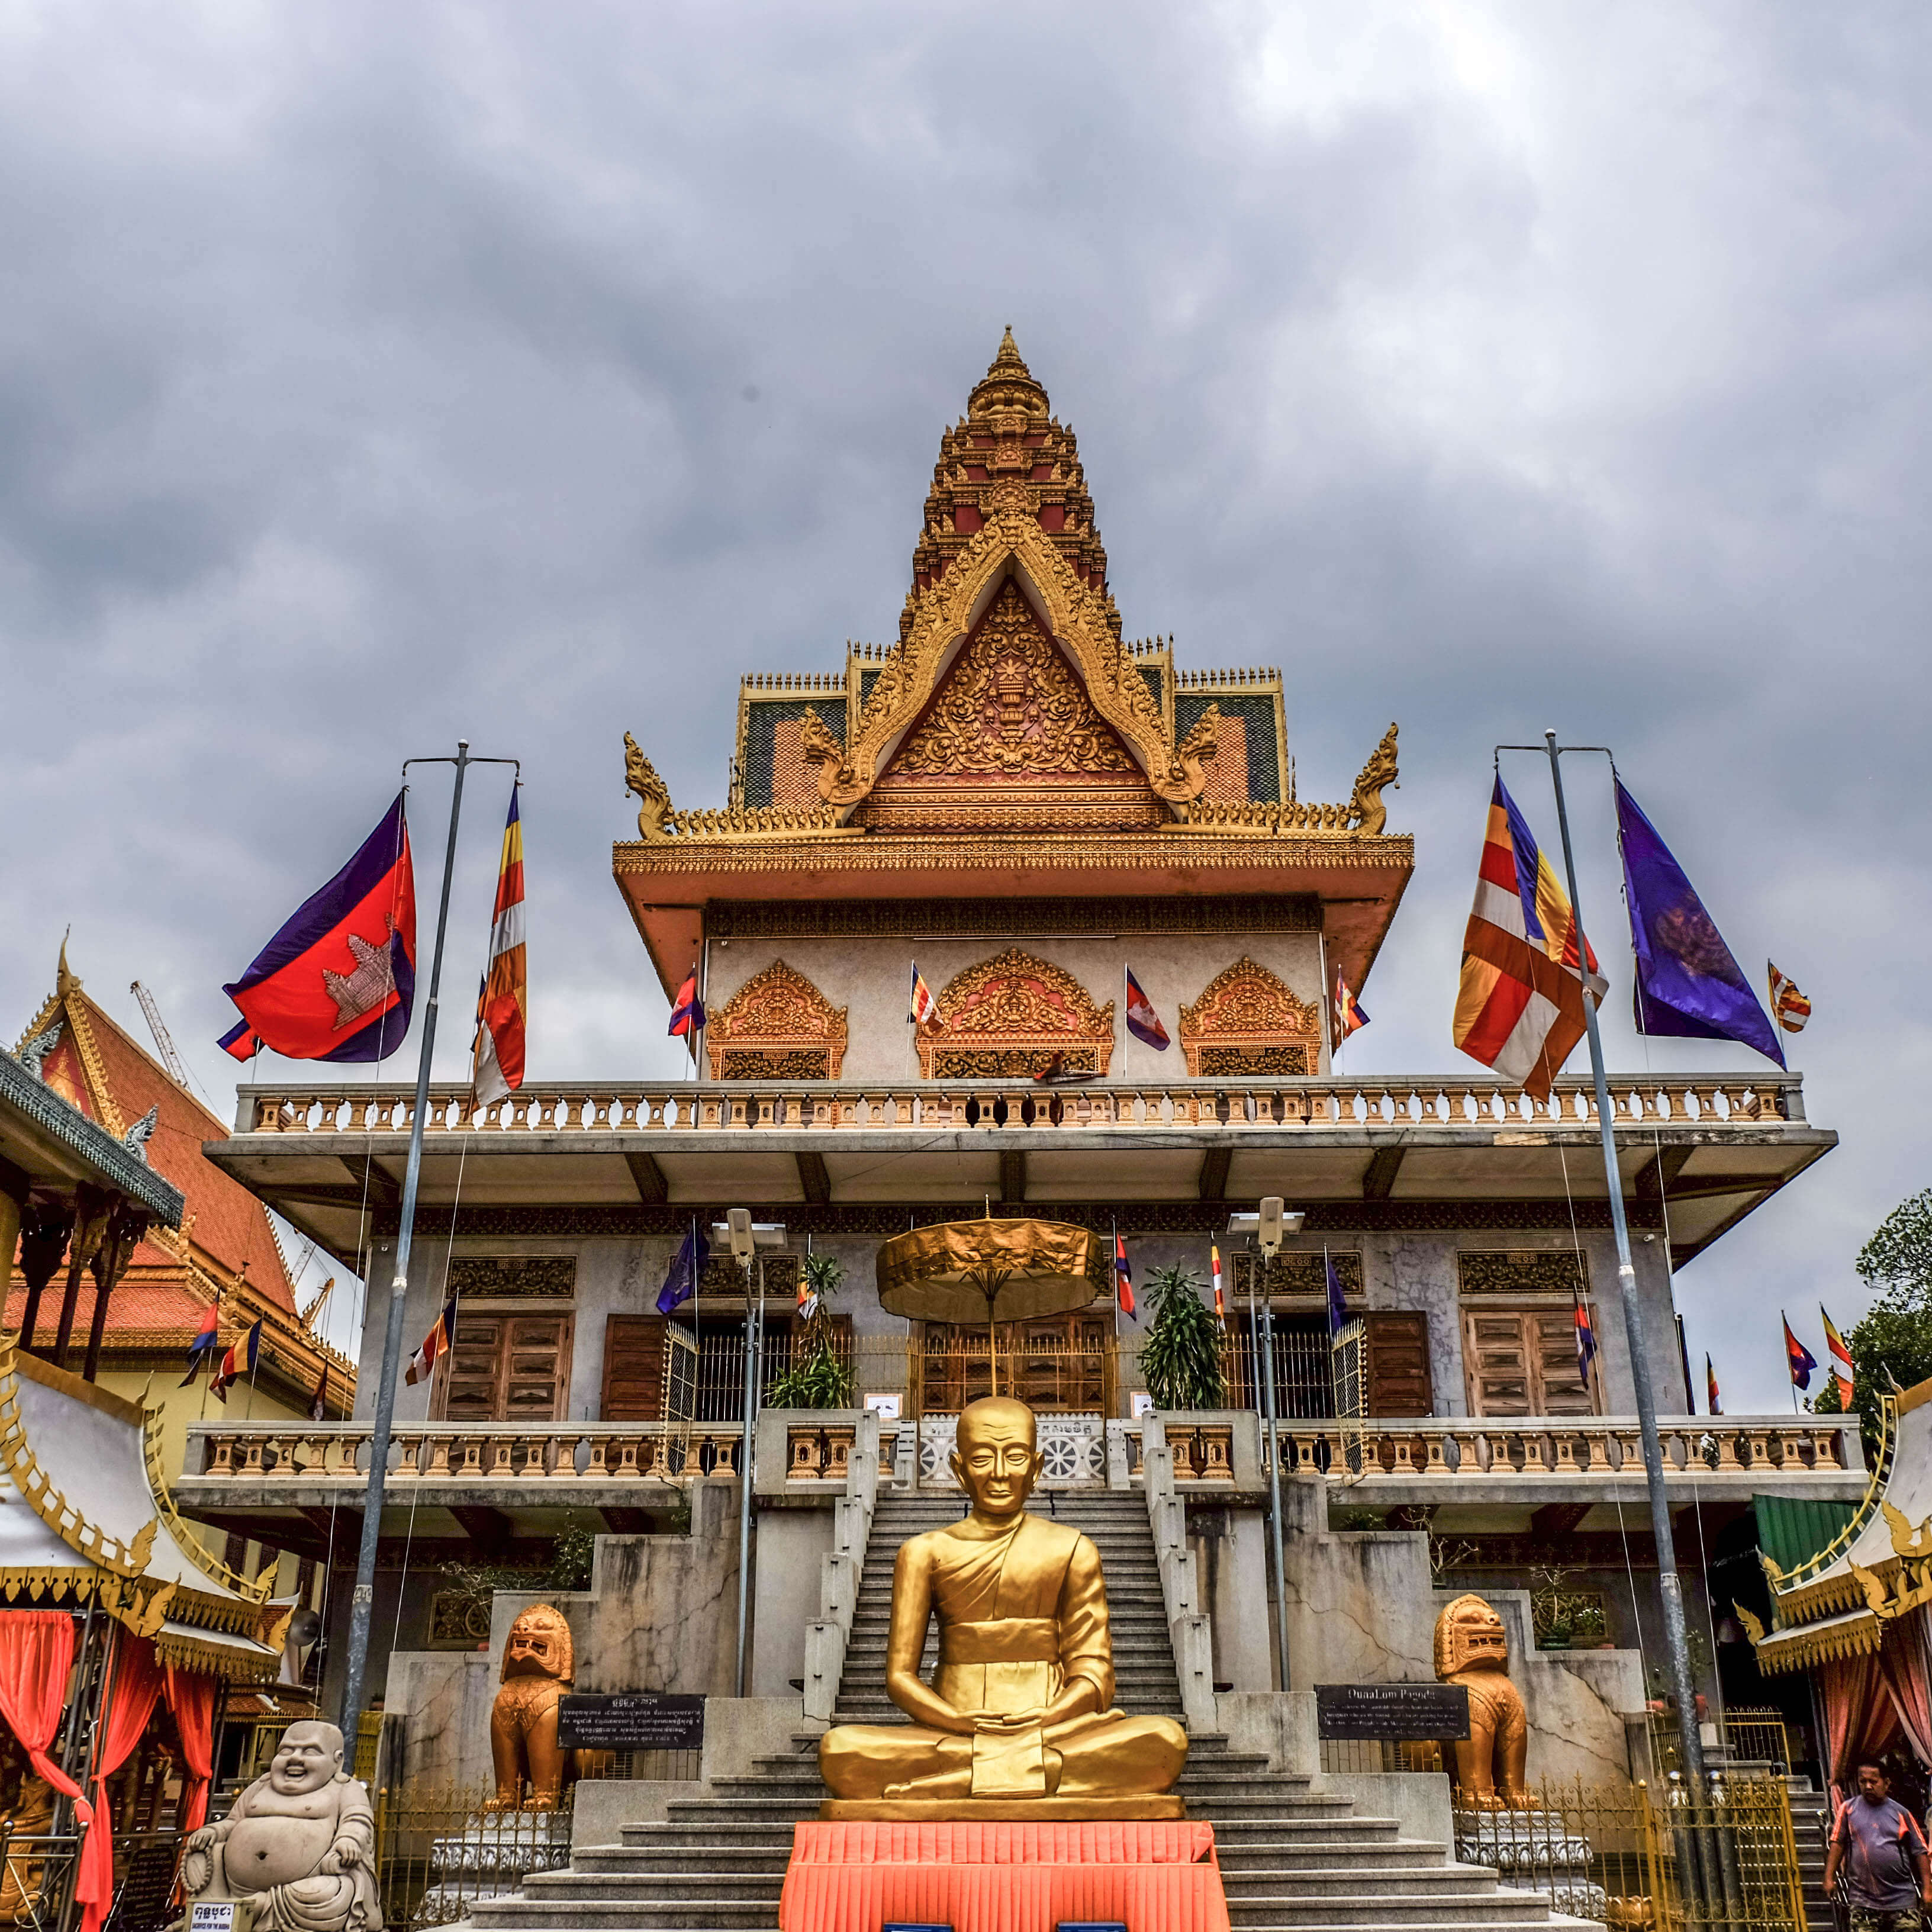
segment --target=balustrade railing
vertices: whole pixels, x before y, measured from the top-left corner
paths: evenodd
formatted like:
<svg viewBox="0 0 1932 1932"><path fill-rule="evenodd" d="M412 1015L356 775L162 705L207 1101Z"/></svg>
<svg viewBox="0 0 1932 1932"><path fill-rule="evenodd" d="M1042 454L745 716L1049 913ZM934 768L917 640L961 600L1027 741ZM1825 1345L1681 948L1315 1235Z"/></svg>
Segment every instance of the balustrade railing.
<svg viewBox="0 0 1932 1932"><path fill-rule="evenodd" d="M478 1105L468 1087L436 1087L428 1099L424 1132L730 1132L782 1130L1132 1128L1189 1129L1378 1126L1530 1128L1595 1126L1595 1099L1588 1082L1562 1081L1541 1101L1504 1082L1458 1076L1108 1084L1047 1088L1026 1082L845 1087L821 1084L528 1085L507 1098ZM1612 1081L1613 1118L1618 1124L1758 1127L1802 1119L1802 1081L1796 1076L1652 1076ZM241 1088L238 1133L406 1134L412 1124L413 1092L398 1085Z"/></svg>

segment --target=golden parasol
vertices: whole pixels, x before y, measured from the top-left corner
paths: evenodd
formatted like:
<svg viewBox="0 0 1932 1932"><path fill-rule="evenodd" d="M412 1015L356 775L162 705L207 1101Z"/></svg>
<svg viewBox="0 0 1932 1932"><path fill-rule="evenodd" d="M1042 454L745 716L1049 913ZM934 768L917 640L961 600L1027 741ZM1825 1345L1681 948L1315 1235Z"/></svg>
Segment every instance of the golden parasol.
<svg viewBox="0 0 1932 1932"><path fill-rule="evenodd" d="M993 1387L997 1393L997 1327L999 1322L1034 1319L1088 1306L1097 1292L1090 1273L1094 1237L1085 1228L1049 1221L986 1218L916 1228L883 1244L876 1262L880 1306L891 1314L964 1327L988 1326Z"/></svg>

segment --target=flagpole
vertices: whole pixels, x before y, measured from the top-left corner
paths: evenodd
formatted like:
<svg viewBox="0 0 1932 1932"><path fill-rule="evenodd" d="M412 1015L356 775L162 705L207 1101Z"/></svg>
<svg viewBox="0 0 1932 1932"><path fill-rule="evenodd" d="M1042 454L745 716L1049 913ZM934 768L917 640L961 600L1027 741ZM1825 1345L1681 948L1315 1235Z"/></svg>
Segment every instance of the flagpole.
<svg viewBox="0 0 1932 1932"><path fill-rule="evenodd" d="M409 1264L412 1244L447 922L465 772L470 760L467 740L458 740L442 881L427 1004L424 1013L388 1312L374 1415L368 1485L351 1612L340 1723L351 1775L355 1772L373 1610L374 1583L393 1422L397 1374L404 1342Z"/></svg>
<svg viewBox="0 0 1932 1932"><path fill-rule="evenodd" d="M1629 1238L1612 1108L1594 1001L1586 988L1582 1002L1618 1265L1618 1284L1628 1354L1638 1409L1670 1672L1676 1698L1683 1769L1694 1791L1703 1790L1704 1766L1690 1664L1682 1588L1677 1565L1654 1394ZM1545 733L1578 952L1578 971L1583 973L1586 940L1556 731Z"/></svg>

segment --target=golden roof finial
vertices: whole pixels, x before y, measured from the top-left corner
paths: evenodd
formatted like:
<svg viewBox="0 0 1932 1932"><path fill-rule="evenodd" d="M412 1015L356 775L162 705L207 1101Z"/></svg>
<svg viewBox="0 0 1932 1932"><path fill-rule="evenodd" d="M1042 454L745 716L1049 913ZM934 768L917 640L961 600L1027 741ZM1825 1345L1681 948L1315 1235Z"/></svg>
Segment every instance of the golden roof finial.
<svg viewBox="0 0 1932 1932"><path fill-rule="evenodd" d="M1030 380L1030 373L1017 349L1010 324L1005 328L1001 342L987 373L989 378L998 376L1011 376Z"/></svg>
<svg viewBox="0 0 1932 1932"><path fill-rule="evenodd" d="M71 928L70 926L64 933L59 951L57 968L56 997L64 1000L70 992L80 989L82 982L69 969L67 956L67 946Z"/></svg>

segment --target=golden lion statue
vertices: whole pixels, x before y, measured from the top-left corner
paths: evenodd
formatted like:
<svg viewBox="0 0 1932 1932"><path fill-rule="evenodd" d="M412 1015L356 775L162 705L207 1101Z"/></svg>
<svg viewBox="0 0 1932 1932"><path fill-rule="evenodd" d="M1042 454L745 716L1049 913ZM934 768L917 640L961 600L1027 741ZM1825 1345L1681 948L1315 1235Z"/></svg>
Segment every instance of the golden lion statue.
<svg viewBox="0 0 1932 1932"><path fill-rule="evenodd" d="M555 1809L567 1775L574 1769L558 1742L559 1705L570 1687L574 1670L573 1643L567 1621L556 1609L541 1604L526 1610L514 1620L506 1643L499 1692L490 1715L490 1738L496 1793L485 1810Z"/></svg>
<svg viewBox="0 0 1932 1932"><path fill-rule="evenodd" d="M1468 1593L1446 1606L1438 1619L1435 1634L1434 1662L1438 1679L1465 1688L1469 1694L1470 1738L1454 1743L1456 1790L1463 1803L1484 1809L1520 1807L1529 1802L1525 1786L1528 1728L1526 1710L1520 1693L1507 1676L1508 1656L1506 1632L1500 1616L1482 1597Z"/></svg>

